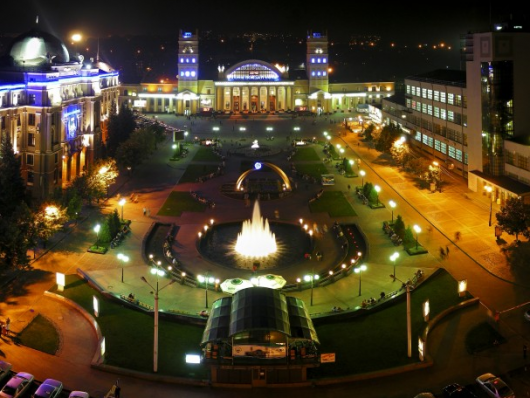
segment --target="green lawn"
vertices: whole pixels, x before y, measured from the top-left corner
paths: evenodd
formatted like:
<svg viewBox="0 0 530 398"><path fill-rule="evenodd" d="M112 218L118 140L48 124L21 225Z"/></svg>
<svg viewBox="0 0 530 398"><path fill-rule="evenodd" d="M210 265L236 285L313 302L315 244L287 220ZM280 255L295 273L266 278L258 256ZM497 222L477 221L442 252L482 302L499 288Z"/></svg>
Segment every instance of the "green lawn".
<svg viewBox="0 0 530 398"><path fill-rule="evenodd" d="M183 183L196 182L199 177L205 176L213 172L216 172L218 168L218 164L189 164L179 182L179 183Z"/></svg>
<svg viewBox="0 0 530 398"><path fill-rule="evenodd" d="M221 157L216 154L213 152L213 148L209 146L200 146L193 158L192 161L197 162L195 161L206 162L221 162Z"/></svg>
<svg viewBox="0 0 530 398"><path fill-rule="evenodd" d="M292 158L292 161L296 162L299 161L321 161L321 159L318 155L313 147L298 147L295 154Z"/></svg>
<svg viewBox="0 0 530 398"><path fill-rule="evenodd" d="M319 182L322 174L329 174L328 169L321 163L295 163L296 170L302 174L306 174L317 179Z"/></svg>
<svg viewBox="0 0 530 398"><path fill-rule="evenodd" d="M184 211L193 212L204 212L207 206L201 203L196 199L191 196L189 192L172 191L157 214L164 216L180 216Z"/></svg>
<svg viewBox="0 0 530 398"><path fill-rule="evenodd" d="M327 377L363 373L418 362L417 338L423 331L425 324L422 315L422 303L429 298L432 318L447 308L456 304L470 297L460 298L457 293L457 283L443 268L411 293L413 347L412 358L407 358L406 303L403 297L391 307L348 320L315 326L320 342L320 353L336 353L336 362L325 364L313 371L313 377ZM105 298L76 275L68 275L64 292L55 292L70 298L92 314L92 295L98 297L100 304L100 314L97 320L106 339L106 363L117 366L145 372L152 372L153 318L145 313L129 309L118 303ZM193 326L161 318L159 326L159 373L188 378L207 378L206 369L185 364L185 353L200 353L199 346L203 330L202 326ZM28 329L27 335L33 334L38 339L53 331L37 331ZM472 339L479 340L485 332L481 328Z"/></svg>
<svg viewBox="0 0 530 398"><path fill-rule="evenodd" d="M37 315L32 321L20 334L20 335L14 338L22 345L53 355L58 351L60 342L59 335L55 327L51 321L41 315Z"/></svg>
<svg viewBox="0 0 530 398"><path fill-rule="evenodd" d="M336 362L322 365L316 372L317 377L328 377L369 372L418 362L418 337L422 332L425 325L422 315L422 303L428 299L430 303L431 319L444 310L462 301L457 292L457 283L446 271L441 270L438 274L432 277L411 293L412 357L408 359L407 351L406 300L402 300L397 304L386 309L369 315L346 321L317 326L316 331L321 343L320 350L324 353L336 353Z"/></svg>
<svg viewBox="0 0 530 398"><path fill-rule="evenodd" d="M344 196L343 192L339 191L325 191L319 199L309 203L309 206L311 213L325 212L329 213L330 217L334 217L355 216L357 215L350 204Z"/></svg>

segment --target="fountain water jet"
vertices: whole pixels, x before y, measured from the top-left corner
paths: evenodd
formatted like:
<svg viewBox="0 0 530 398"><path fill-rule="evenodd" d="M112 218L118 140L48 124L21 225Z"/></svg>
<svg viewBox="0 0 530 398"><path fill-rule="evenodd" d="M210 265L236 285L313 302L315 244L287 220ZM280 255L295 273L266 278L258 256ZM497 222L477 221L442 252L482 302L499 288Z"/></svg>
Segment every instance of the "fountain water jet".
<svg viewBox="0 0 530 398"><path fill-rule="evenodd" d="M255 201L251 220L247 220L243 222L241 232L238 234L235 249L241 255L252 258L259 258L266 257L277 252L277 247L275 234L270 232L269 224L267 219L263 219L260 212L258 201Z"/></svg>

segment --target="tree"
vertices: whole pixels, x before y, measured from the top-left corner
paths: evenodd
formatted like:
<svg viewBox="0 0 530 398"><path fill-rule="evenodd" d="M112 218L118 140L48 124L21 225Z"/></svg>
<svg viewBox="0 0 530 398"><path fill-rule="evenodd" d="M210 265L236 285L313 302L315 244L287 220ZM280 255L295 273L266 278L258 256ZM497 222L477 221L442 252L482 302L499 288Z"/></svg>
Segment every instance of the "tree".
<svg viewBox="0 0 530 398"><path fill-rule="evenodd" d="M43 242L44 246L45 247L48 240L63 227L67 220L66 209L57 204L51 203L43 205L39 211L35 213L34 220L35 229L34 230L34 240L36 244L39 241Z"/></svg>
<svg viewBox="0 0 530 398"><path fill-rule="evenodd" d="M106 143L106 151L109 156L114 156L119 144L126 141L131 135L136 128L136 124L132 111L125 106L121 106L119 114L111 114L108 121L107 128L108 135Z"/></svg>
<svg viewBox="0 0 530 398"><path fill-rule="evenodd" d="M372 135L374 131L374 126L375 125L371 124L364 130L364 133L366 141L371 141L373 140L373 136Z"/></svg>
<svg viewBox="0 0 530 398"><path fill-rule="evenodd" d="M14 211L21 201L27 201L25 184L20 172L21 168L20 163L20 159L16 157L11 142L9 134L5 133L1 136L0 147L0 213L5 217L9 217Z"/></svg>
<svg viewBox="0 0 530 398"><path fill-rule="evenodd" d="M401 133L401 130L393 125L387 125L383 127L383 128L376 142L375 148L381 152L390 152L391 147L398 138Z"/></svg>
<svg viewBox="0 0 530 398"><path fill-rule="evenodd" d="M74 193L74 194L70 199L67 206L67 215L70 220L76 220L78 217L82 209L82 200L80 196L76 193Z"/></svg>
<svg viewBox="0 0 530 398"><path fill-rule="evenodd" d="M516 241L518 241L519 234L521 234L528 239L530 238L530 231L527 226L529 210L529 206L524 203L522 198L515 197L511 197L506 200L505 205L501 207L501 211L496 214L497 223L504 231L510 235L515 235Z"/></svg>
<svg viewBox="0 0 530 398"><path fill-rule="evenodd" d="M368 182L367 181L364 185L363 189L363 193L366 198L370 198L369 197L372 191L374 191L374 186L372 183Z"/></svg>
<svg viewBox="0 0 530 398"><path fill-rule="evenodd" d="M416 246L416 240L413 233L411 226L410 225L404 230L403 244L406 249L409 249Z"/></svg>
<svg viewBox="0 0 530 398"><path fill-rule="evenodd" d="M405 225L401 215L397 215L396 219L394 222L393 229L395 234L399 236L402 239L404 239L405 235Z"/></svg>

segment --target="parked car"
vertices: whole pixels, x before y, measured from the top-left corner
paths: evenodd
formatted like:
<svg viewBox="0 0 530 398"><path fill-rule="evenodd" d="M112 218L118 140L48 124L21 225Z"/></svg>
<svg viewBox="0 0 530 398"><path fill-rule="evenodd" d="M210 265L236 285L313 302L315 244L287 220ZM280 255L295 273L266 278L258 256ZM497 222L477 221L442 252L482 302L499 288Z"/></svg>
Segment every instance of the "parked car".
<svg viewBox="0 0 530 398"><path fill-rule="evenodd" d="M58 398L63 388L63 384L59 381L54 379L49 378L45 379L32 396L32 398Z"/></svg>
<svg viewBox="0 0 530 398"><path fill-rule="evenodd" d="M90 398L90 397L89 393L82 391L73 391L69 394L68 398Z"/></svg>
<svg viewBox="0 0 530 398"><path fill-rule="evenodd" d="M11 375L12 364L4 361L0 360L0 381L4 380L6 378L10 375Z"/></svg>
<svg viewBox="0 0 530 398"><path fill-rule="evenodd" d="M11 378L2 389L0 392L0 397L5 398L16 398L20 396L27 390L34 380L34 376L28 373L24 372L20 372L11 377Z"/></svg>
<svg viewBox="0 0 530 398"><path fill-rule="evenodd" d="M484 375L478 376L476 380L478 384L490 397L495 398L515 398L515 394L511 389L501 378L496 376L491 373L485 373Z"/></svg>
<svg viewBox="0 0 530 398"><path fill-rule="evenodd" d="M463 386L457 383L453 383L444 387L443 392L444 397L449 398L476 398L476 396L471 389L465 386Z"/></svg>

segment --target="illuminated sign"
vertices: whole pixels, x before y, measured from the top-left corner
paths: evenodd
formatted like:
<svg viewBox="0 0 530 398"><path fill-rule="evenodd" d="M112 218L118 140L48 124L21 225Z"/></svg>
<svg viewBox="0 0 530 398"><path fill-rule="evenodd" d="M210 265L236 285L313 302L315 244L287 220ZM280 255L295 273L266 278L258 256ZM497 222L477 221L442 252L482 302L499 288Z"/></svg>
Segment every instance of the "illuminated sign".
<svg viewBox="0 0 530 398"><path fill-rule="evenodd" d="M66 132L66 137L68 141L75 138L77 133L79 120L79 116L81 112L78 106L68 106L63 114Z"/></svg>
<svg viewBox="0 0 530 398"><path fill-rule="evenodd" d="M183 34L183 38L190 38L192 37L192 33L190 32L184 32Z"/></svg>
<svg viewBox="0 0 530 398"><path fill-rule="evenodd" d="M134 100L133 105L135 107L141 108L146 106L146 102L148 101L144 100Z"/></svg>

